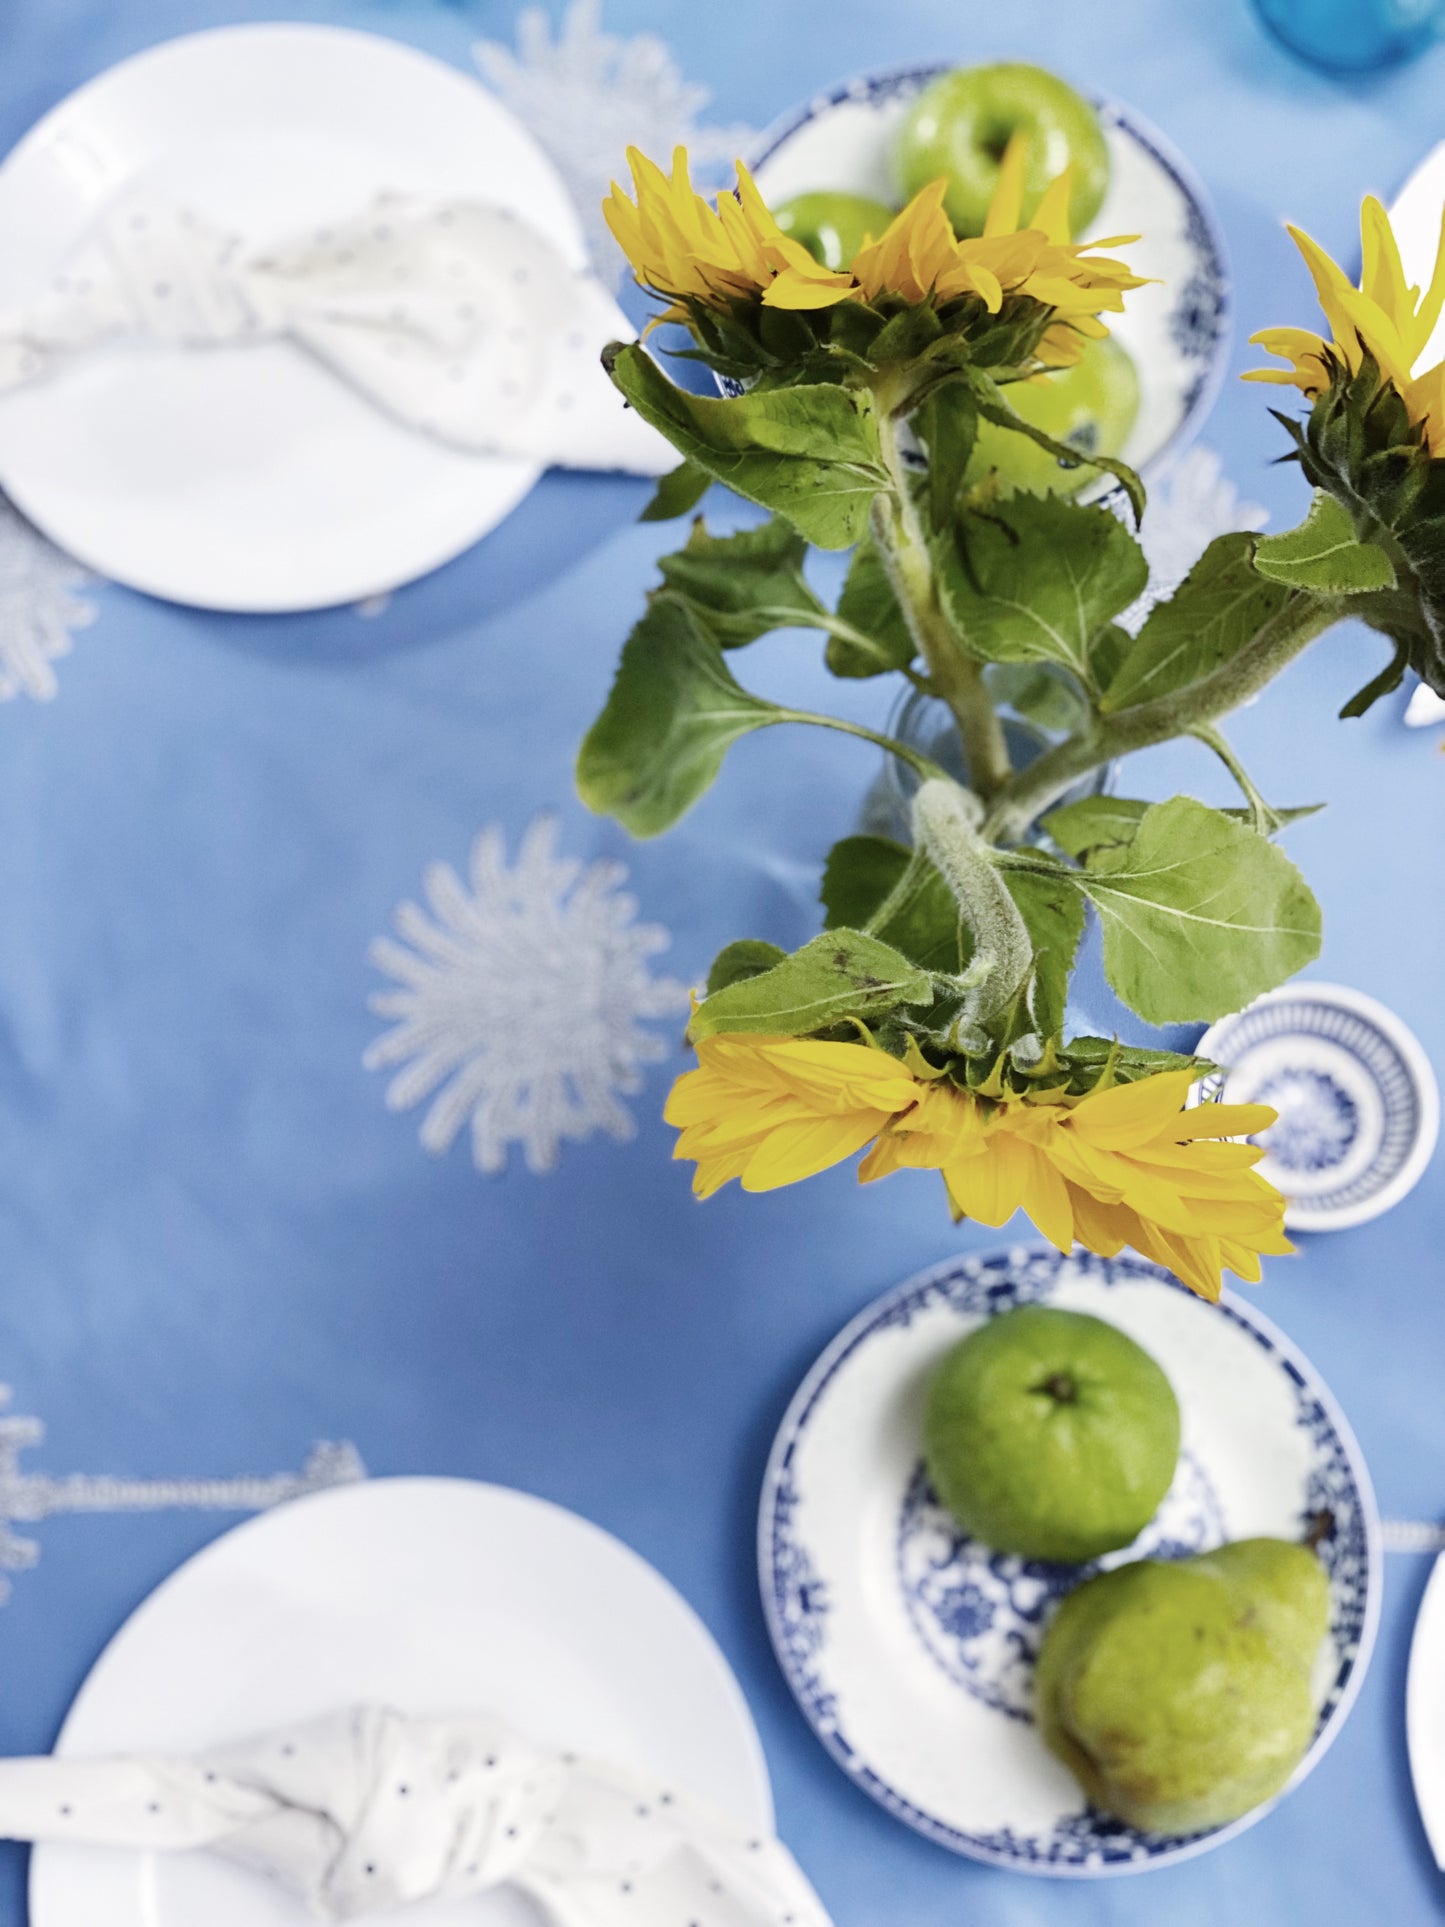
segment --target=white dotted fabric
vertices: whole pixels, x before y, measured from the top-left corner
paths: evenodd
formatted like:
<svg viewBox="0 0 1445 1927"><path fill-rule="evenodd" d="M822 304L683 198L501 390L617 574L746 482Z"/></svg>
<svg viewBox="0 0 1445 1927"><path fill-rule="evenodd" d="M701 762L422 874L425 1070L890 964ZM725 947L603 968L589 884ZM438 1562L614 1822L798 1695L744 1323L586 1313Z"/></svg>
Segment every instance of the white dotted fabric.
<svg viewBox="0 0 1445 1927"><path fill-rule="evenodd" d="M676 463L670 447L622 403L599 364L603 346L634 333L606 288L507 208L394 194L380 196L364 214L258 252L184 208L129 199L114 209L44 295L25 309L0 313L0 391L61 372L76 356L119 340L148 342L167 350L232 351L256 341L287 336L409 427L465 449L573 467L655 474Z"/></svg>
<svg viewBox="0 0 1445 1927"><path fill-rule="evenodd" d="M355 1709L199 1758L74 1761L46 1758L0 1761L0 1837L165 1851L208 1848L297 1893L324 1920L343 1921L426 1898L461 1898L510 1885L531 1896L554 1927L829 1927L827 1914L786 1849L771 1836L753 1837L682 1792L598 1761L539 1751L491 1718L413 1719L381 1709Z"/></svg>

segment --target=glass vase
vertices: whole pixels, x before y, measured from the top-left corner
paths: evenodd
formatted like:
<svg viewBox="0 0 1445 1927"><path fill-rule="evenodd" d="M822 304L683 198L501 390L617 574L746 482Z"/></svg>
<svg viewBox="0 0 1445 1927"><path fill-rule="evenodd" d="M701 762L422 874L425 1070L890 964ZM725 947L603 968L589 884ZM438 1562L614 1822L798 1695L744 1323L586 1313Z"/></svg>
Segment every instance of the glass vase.
<svg viewBox="0 0 1445 1927"><path fill-rule="evenodd" d="M1362 73L1387 68L1418 55L1440 32L1445 16L1445 0L1254 0L1256 11L1271 34L1295 56L1327 72Z"/></svg>

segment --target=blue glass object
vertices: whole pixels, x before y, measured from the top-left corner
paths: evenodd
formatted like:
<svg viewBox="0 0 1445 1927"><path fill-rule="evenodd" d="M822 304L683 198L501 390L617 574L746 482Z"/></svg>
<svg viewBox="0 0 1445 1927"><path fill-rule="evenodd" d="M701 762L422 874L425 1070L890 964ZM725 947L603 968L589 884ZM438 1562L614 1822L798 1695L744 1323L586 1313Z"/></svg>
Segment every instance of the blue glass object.
<svg viewBox="0 0 1445 1927"><path fill-rule="evenodd" d="M1445 19L1445 0L1255 0L1256 9L1266 26L1290 52L1318 67L1339 72L1367 72L1387 67L1418 55L1440 32Z"/></svg>

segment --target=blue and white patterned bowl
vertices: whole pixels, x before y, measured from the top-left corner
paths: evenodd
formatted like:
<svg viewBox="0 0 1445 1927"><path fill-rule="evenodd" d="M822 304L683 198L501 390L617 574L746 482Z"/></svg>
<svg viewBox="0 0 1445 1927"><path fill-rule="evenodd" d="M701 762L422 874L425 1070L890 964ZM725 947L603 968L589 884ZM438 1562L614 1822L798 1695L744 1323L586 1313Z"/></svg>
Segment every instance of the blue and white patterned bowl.
<svg viewBox="0 0 1445 1927"><path fill-rule="evenodd" d="M921 1407L925 1382L944 1352L986 1318L1021 1303L1045 1303L1106 1318L1141 1343L1167 1371L1180 1401L1184 1433L1177 1479L1136 1545L1100 1561L1106 1567L1137 1557L1180 1557L1230 1539L1264 1535L1301 1539L1314 1527L1330 1582L1331 1626L1316 1672L1318 1731L1290 1785L1304 1779L1337 1734L1362 1682L1378 1623L1382 1564L1378 1516L1367 1471L1349 1427L1310 1365L1265 1319L1232 1293L1211 1307L1142 1258L1105 1259L1034 1245L957 1258L888 1292L842 1332L810 1372L785 1415L766 1473L760 1515L760 1569L767 1622L782 1668L808 1720L841 1768L890 1812L940 1844L983 1861L1041 1875L1088 1878L1145 1871L1200 1854L1241 1832L1265 1811L1189 1839L1145 1835L1088 1807L1074 1778L1045 1748L1032 1719L1033 1665L1047 1620L1064 1594L1092 1570L1020 1560L969 1539L932 1496L921 1460Z"/></svg>
<svg viewBox="0 0 1445 1927"><path fill-rule="evenodd" d="M1259 1138L1269 1153L1258 1169L1285 1194L1287 1227L1304 1231L1340 1229L1366 1222L1396 1204L1419 1180L1433 1153L1439 1130L1439 1091L1428 1058L1411 1032L1391 1011L1360 992L1329 984L1297 984L1266 994L1241 1013L1214 1024L1196 1050L1222 1068L1197 1087L1196 1100L1272 1104L1280 1120Z"/></svg>
<svg viewBox="0 0 1445 1927"><path fill-rule="evenodd" d="M1111 182L1105 203L1091 231L1099 235L1140 234L1142 239L1123 251L1136 271L1158 283L1130 293L1124 314L1109 319L1110 330L1134 358L1141 384L1140 414L1123 456L1146 476L1180 453L1196 436L1220 388L1229 359L1231 308L1229 279L1222 233L1200 181L1162 135L1129 107L1096 98L1111 157ZM913 99L951 64L930 64L856 77L819 95L778 122L762 136L750 162L763 195L773 206L804 191L831 189L855 192L896 204L899 198L891 160L897 133Z"/></svg>

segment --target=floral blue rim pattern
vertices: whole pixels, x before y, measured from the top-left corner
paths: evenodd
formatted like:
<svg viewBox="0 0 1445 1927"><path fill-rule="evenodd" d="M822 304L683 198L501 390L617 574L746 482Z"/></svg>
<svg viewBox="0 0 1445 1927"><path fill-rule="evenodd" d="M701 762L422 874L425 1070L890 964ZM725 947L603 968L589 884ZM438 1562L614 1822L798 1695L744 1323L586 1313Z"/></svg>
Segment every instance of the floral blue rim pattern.
<svg viewBox="0 0 1445 1927"><path fill-rule="evenodd" d="M1188 389L1184 416L1167 449L1172 459L1196 438L1221 388L1226 371L1228 334L1232 317L1232 295L1223 234L1209 206L1203 186L1185 159L1146 121L1121 104L1095 95L1093 101L1102 118L1124 130L1173 180L1189 207L1186 239L1195 255L1195 266L1178 288L1169 327L1172 340L1183 360L1198 364ZM875 104L910 96L950 69L951 63L937 61L852 78L824 91L765 130L747 161L756 174L784 143L815 118L844 103ZM724 380L724 392L733 392Z"/></svg>
<svg viewBox="0 0 1445 1927"><path fill-rule="evenodd" d="M760 1576L767 1624L782 1670L806 1718L838 1765L888 1811L942 1846L984 1862L1054 1877L1094 1877L1189 1858L1250 1827L1265 1807L1213 1832L1186 1838L1150 1837L1093 1810L1067 1818L1045 1833L965 1833L902 1795L851 1741L825 1667L831 1589L799 1527L804 1501L795 1473L800 1442L839 1371L879 1332L909 1324L921 1313L943 1303L963 1314L991 1313L1049 1298L1065 1266L1106 1286L1146 1279L1187 1290L1161 1268L1131 1256L1107 1261L1079 1249L1067 1259L1046 1244L957 1257L896 1287L862 1312L829 1346L802 1384L782 1422L765 1475L759 1522ZM1312 1459L1300 1521L1302 1532L1317 1518L1327 1527L1317 1549L1331 1579L1333 1636L1342 1661L1325 1695L1313 1744L1296 1775L1302 1778L1329 1745L1361 1683L1379 1619L1379 1528L1359 1449L1334 1399L1285 1337L1260 1314L1228 1292L1216 1309L1275 1362L1294 1392L1297 1426L1310 1444ZM1017 1614L1003 1637L1023 1643L1025 1665L1048 1607L1063 1588L1059 1570L989 1557L994 1596L971 1601L977 1618L947 1627L909 1570L918 1513L934 1506L925 1481L915 1477L905 1498L897 1533L899 1580L914 1631L931 1660L972 1693L978 1686L959 1675L990 1611ZM1158 1522L1139 1549L1149 1556L1181 1555L1207 1542L1214 1522L1214 1501L1202 1469L1185 1467L1183 1504ZM1021 1702L977 1694L1014 1719L1030 1717Z"/></svg>
<svg viewBox="0 0 1445 1927"><path fill-rule="evenodd" d="M1242 1066L1260 1047L1297 1045L1295 1062L1280 1062L1260 1081L1251 1080L1250 1100L1274 1105L1281 1117L1265 1138L1276 1180L1292 1201L1286 1222L1307 1229L1359 1222L1413 1183L1410 1168L1433 1148L1433 1097L1403 1038L1359 994L1307 986L1301 994L1274 994L1210 1029L1199 1050L1227 1068L1202 1080L1199 1091L1204 1102L1222 1099L1230 1067ZM1366 1145L1359 1093L1346 1088L1329 1057L1316 1054L1318 1045L1331 1046L1373 1093L1379 1112L1376 1142ZM1291 1193L1291 1177L1309 1187L1297 1202ZM1339 1171L1339 1183L1328 1184L1331 1170Z"/></svg>

